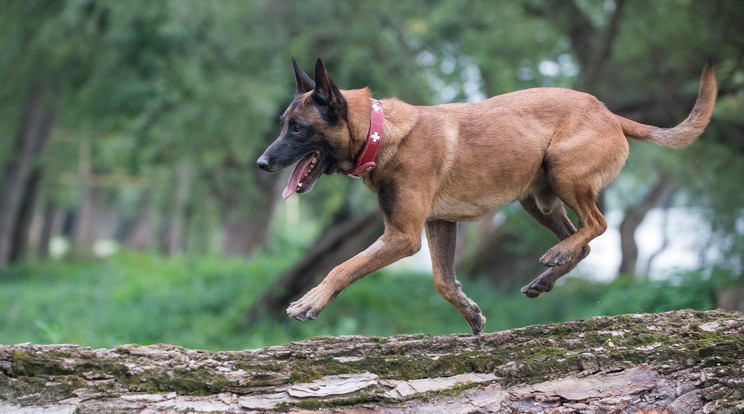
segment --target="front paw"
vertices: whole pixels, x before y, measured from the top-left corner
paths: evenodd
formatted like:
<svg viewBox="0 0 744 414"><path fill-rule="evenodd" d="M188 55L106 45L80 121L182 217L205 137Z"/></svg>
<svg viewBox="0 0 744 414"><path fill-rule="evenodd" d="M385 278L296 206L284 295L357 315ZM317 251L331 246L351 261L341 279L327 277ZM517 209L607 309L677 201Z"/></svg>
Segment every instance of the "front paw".
<svg viewBox="0 0 744 414"><path fill-rule="evenodd" d="M289 316L300 321L309 320L314 320L323 309L324 309L328 302L322 290L317 287L310 291L297 301L290 304L286 311Z"/></svg>
<svg viewBox="0 0 744 414"><path fill-rule="evenodd" d="M289 316L293 318L301 321L308 320L312 320L316 319L317 315L316 311L312 309L306 310L300 305L296 302L292 302L286 311Z"/></svg>

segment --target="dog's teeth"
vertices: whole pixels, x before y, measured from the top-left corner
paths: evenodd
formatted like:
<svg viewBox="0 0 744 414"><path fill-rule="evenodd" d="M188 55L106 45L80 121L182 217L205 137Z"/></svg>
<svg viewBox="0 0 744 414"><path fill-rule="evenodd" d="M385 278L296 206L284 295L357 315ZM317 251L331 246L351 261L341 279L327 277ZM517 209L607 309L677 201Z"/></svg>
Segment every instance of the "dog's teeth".
<svg viewBox="0 0 744 414"><path fill-rule="evenodd" d="M297 185L297 189L300 189L302 187L302 183L298 183Z"/></svg>

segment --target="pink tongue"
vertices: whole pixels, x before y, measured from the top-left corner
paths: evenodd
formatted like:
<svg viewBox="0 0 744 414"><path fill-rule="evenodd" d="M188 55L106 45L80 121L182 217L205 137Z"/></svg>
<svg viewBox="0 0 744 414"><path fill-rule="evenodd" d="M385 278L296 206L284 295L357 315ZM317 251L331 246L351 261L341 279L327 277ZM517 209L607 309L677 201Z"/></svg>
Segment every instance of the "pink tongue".
<svg viewBox="0 0 744 414"><path fill-rule="evenodd" d="M310 164L315 153L311 153L305 158L300 161L294 168L288 181L287 185L282 194L283 199L287 200L286 199L294 193L296 189L302 178L304 178L305 174L309 169Z"/></svg>

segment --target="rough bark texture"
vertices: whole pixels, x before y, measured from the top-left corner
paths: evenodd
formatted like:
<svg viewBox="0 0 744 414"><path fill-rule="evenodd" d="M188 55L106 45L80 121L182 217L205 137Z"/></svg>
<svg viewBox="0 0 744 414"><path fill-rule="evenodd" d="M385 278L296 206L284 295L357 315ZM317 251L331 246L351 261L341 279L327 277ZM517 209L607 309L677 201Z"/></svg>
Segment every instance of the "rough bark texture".
<svg viewBox="0 0 744 414"><path fill-rule="evenodd" d="M731 413L744 411L744 318L741 314L721 311L678 311L659 314L625 315L538 326L480 335L365 337L321 337L285 345L235 352L210 352L185 349L170 345L129 345L108 349L93 349L70 345L0 345L0 412L223 412L258 412L320 410L340 412L449 413L493 412L522 413Z"/></svg>

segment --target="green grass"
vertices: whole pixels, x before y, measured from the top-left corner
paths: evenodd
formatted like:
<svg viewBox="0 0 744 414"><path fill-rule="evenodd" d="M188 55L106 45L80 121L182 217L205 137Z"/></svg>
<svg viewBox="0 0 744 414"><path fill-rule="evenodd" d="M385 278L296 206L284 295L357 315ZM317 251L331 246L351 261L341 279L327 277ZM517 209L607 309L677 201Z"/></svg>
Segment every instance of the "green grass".
<svg viewBox="0 0 744 414"><path fill-rule="evenodd" d="M108 347L129 343L169 343L191 348L230 350L261 347L317 336L351 334L385 336L402 333L423 333L433 335L470 332L469 327L459 313L436 292L430 275L396 273L385 271L364 278L347 289L314 321L299 322L285 317L248 324L244 317L245 312L266 287L289 265L289 259L261 256L249 261L204 257L164 258L152 255L126 253L96 262L49 262L16 266L0 274L0 343L71 343L95 347ZM536 299L528 299L516 291L500 294L483 281L462 281L465 292L479 304L487 318L486 332L535 324L622 313L655 312L683 308L710 309L715 305L713 285L694 272L667 281L619 280L610 284L591 282L577 278L567 279L553 291Z"/></svg>

